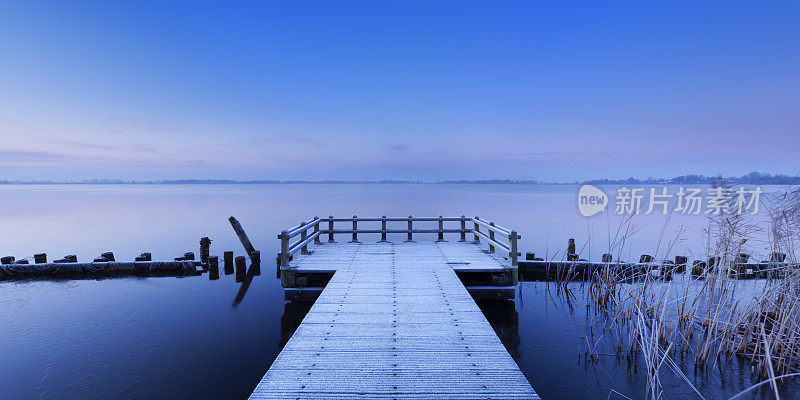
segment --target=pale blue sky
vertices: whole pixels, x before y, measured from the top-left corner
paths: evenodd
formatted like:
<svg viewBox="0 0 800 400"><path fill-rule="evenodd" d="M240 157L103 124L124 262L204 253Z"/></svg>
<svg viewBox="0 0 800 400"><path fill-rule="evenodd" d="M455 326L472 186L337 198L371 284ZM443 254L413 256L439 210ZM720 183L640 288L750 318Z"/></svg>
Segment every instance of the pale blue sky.
<svg viewBox="0 0 800 400"><path fill-rule="evenodd" d="M755 170L773 173L800 174L800 3L792 2L390 2L75 2L52 3L19 1L0 3L0 179L138 179L209 178L252 179L533 179L550 181L680 175L690 173L739 175Z"/></svg>

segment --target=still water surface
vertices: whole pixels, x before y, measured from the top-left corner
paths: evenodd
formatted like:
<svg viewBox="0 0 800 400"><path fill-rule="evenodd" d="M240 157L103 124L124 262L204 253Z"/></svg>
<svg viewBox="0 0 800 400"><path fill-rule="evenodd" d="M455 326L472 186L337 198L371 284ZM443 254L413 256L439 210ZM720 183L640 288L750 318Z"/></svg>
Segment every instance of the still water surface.
<svg viewBox="0 0 800 400"><path fill-rule="evenodd" d="M302 317L308 306L286 303L269 254L278 253L277 232L315 215L407 216L478 215L517 230L523 236L519 250L561 260L568 238L575 237L583 257L595 260L613 243L623 219L607 213L586 219L578 214L576 203L577 186L385 184L287 184L275 185L0 185L0 253L24 258L43 251L52 259L74 253L87 262L105 251L114 251L118 260L127 260L147 250L157 259L171 259L188 251L197 251L200 236L212 237L212 255L226 250L244 253L225 218L233 214L241 221L264 260L262 276L255 277L246 289L230 275L210 282L208 276L0 282L0 397L11 399L144 399L159 398L240 399L248 397ZM582 287L574 284L574 308L572 312L546 283L525 282L516 301L481 304L488 318L542 399L620 398L612 390L637 399L644 395L646 376L638 364L605 355L598 364L586 364L577 358L585 346L588 323ZM700 258L704 255L703 231L709 224L704 216L639 215L632 222L636 232L616 254L632 261L644 252L666 258L679 254ZM756 381L748 363L726 361L709 370L694 370L690 359L683 370L707 399L726 399ZM686 384L665 374L663 378L666 398L698 398ZM759 258L769 250L766 241L752 240L749 251ZM798 392L796 382L785 386L785 393ZM761 390L754 398L768 398L768 390Z"/></svg>

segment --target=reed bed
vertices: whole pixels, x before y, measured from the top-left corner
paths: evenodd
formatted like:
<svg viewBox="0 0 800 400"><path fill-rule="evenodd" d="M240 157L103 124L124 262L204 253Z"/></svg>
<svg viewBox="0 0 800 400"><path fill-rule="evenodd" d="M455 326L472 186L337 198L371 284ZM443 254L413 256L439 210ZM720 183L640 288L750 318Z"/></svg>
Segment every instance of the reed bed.
<svg viewBox="0 0 800 400"><path fill-rule="evenodd" d="M764 210L769 213L771 222L768 230L754 223L745 215L723 215L709 218L709 224L704 233L705 247L709 260L701 280L684 274L673 276L671 271L666 275L648 273L633 277L614 268L607 268L597 271L586 281L580 284L588 299L586 311L591 321L582 355L585 362L596 362L599 356L597 343L602 339L612 342L617 356L645 366L647 373L646 398L654 400L663 398L661 379L664 373L674 373L695 391L699 398L705 398L683 373L676 359L692 362L696 368L710 368L737 358L749 362L762 381L744 391L740 396L758 386L770 385L775 397L780 399L778 389L781 379L800 375L800 271L797 267L797 246L800 241L800 188L787 188L785 192L764 203ZM786 263L776 263L769 268L767 279L749 280L737 279L736 265L745 251L754 243L786 255ZM630 227L621 227L609 245L619 254L631 231ZM673 245L681 241L680 237L658 245L656 254L662 257L671 254ZM557 283L559 293L568 292L569 273Z"/></svg>

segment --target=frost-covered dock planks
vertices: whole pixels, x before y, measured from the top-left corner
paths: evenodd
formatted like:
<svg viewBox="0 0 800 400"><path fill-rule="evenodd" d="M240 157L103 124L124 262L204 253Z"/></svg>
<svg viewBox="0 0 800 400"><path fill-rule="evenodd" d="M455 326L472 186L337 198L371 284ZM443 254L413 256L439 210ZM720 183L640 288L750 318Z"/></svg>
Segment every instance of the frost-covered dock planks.
<svg viewBox="0 0 800 400"><path fill-rule="evenodd" d="M299 327L253 392L251 399L351 399L358 398L393 399L537 399L537 395L501 342L454 270L506 273L511 267L497 254L483 252L479 246L468 242L436 242L432 243L327 243L312 247L310 254L299 254L292 267L293 272L336 271Z"/></svg>

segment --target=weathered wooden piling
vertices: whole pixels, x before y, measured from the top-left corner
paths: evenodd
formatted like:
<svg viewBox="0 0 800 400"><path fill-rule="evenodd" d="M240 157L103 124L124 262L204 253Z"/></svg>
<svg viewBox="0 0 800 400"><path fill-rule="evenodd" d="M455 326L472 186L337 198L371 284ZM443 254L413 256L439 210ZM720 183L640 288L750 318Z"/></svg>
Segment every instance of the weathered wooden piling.
<svg viewBox="0 0 800 400"><path fill-rule="evenodd" d="M644 254L640 256L640 258L639 262L642 263L647 263L652 262L653 258L652 256L647 254Z"/></svg>
<svg viewBox="0 0 800 400"><path fill-rule="evenodd" d="M107 261L111 262L115 261L115 257L113 252L105 252L101 254L101 257Z"/></svg>
<svg viewBox="0 0 800 400"><path fill-rule="evenodd" d="M246 274L246 256L237 256L235 259L235 281L238 283L243 282Z"/></svg>
<svg viewBox="0 0 800 400"><path fill-rule="evenodd" d="M577 261L579 258L576 252L575 238L571 238L568 240L567 255L567 261Z"/></svg>
<svg viewBox="0 0 800 400"><path fill-rule="evenodd" d="M207 263L210 255L210 247L212 240L208 237L202 237L200 240L200 261L204 263Z"/></svg>
<svg viewBox="0 0 800 400"><path fill-rule="evenodd" d="M143 252L137 257L135 257L135 261L141 262L148 261L152 261L152 257L151 253L147 252Z"/></svg>
<svg viewBox="0 0 800 400"><path fill-rule="evenodd" d="M610 263L613 261L613 257L612 254L610 254L606 253L602 255L602 262L606 263Z"/></svg>
<svg viewBox="0 0 800 400"><path fill-rule="evenodd" d="M261 262L260 257L260 253L259 251L255 251L255 252L251 254L251 265L252 275L255 276L260 276L261 274L260 263Z"/></svg>
<svg viewBox="0 0 800 400"><path fill-rule="evenodd" d="M229 217L229 221L243 246L248 256L255 251L255 249L252 244L238 220L234 216Z"/></svg>
<svg viewBox="0 0 800 400"><path fill-rule="evenodd" d="M229 275L233 273L234 271L234 264L233 251L226 251L223 253L224 265L224 271L225 275Z"/></svg>
<svg viewBox="0 0 800 400"><path fill-rule="evenodd" d="M46 253L39 253L34 255L34 262L38 264L41 263L47 263L47 257Z"/></svg>
<svg viewBox="0 0 800 400"><path fill-rule="evenodd" d="M219 279L219 258L216 256L210 256L207 258L207 262L209 274L209 280L215 280Z"/></svg>
<svg viewBox="0 0 800 400"><path fill-rule="evenodd" d="M5 256L1 258L0 259L0 264L5 265L11 264L15 261L15 257L13 256Z"/></svg>
<svg viewBox="0 0 800 400"><path fill-rule="evenodd" d="M784 253L777 252L773 252L770 257L770 261L775 262L784 262L786 258L786 254Z"/></svg>

